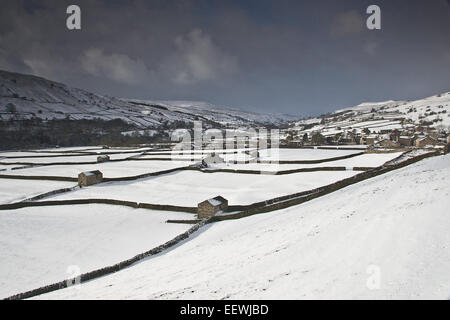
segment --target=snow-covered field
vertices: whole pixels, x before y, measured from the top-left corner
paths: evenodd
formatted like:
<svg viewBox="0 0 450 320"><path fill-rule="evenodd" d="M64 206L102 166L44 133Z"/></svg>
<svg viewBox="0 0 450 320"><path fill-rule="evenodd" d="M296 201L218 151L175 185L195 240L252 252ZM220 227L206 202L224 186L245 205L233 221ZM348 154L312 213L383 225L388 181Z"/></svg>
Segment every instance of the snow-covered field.
<svg viewBox="0 0 450 320"><path fill-rule="evenodd" d="M138 158L145 159L168 159L188 161L189 160L200 161L213 153L215 153L220 156L223 160L227 161L249 161L255 159L247 154L241 152L235 153L218 153L211 150L210 151L206 151L202 154L203 153L191 153L193 154L185 153L177 153L175 152L171 154L151 155L153 154L144 155Z"/></svg>
<svg viewBox="0 0 450 320"><path fill-rule="evenodd" d="M108 153L106 154L124 153L124 152L129 154L134 152L136 153L140 153L148 151L152 150L150 149L152 148L145 147L143 148L114 148L98 150L90 150L82 151L80 152L86 153L90 153L103 154Z"/></svg>
<svg viewBox="0 0 450 320"><path fill-rule="evenodd" d="M196 160L194 161L200 160L207 156L208 155L196 154L188 154L184 153L182 154L176 153L172 153L174 154L160 154L162 155L157 154L153 155L154 154L146 154L138 158L143 159L180 159L187 160L191 159Z"/></svg>
<svg viewBox="0 0 450 320"><path fill-rule="evenodd" d="M38 157L32 158L33 157L27 158L5 158L0 160L0 162L7 163L19 163L42 164L51 163L70 162L96 162L98 155L92 155L70 156L64 155L56 157L39 157L39 154L33 154ZM123 159L135 156L140 155L140 153L123 153L117 154L111 153L113 154L109 154L111 160Z"/></svg>
<svg viewBox="0 0 450 320"><path fill-rule="evenodd" d="M5 174L35 176L39 175L46 176L59 176L72 177L76 178L80 172L98 170L102 172L104 177L109 178L132 176L153 172L161 171L175 168L188 166L190 162L180 161L132 161L108 162L86 165L81 164L77 165L62 165L38 166L30 168L20 169L11 171L3 172Z"/></svg>
<svg viewBox="0 0 450 320"><path fill-rule="evenodd" d="M77 266L82 273L117 263L162 244L188 229L188 225L164 223L168 219L192 219L192 214L141 209L110 205L88 204L90 205L57 206L0 211L0 299L14 294L66 279L72 274L68 273L69 266Z"/></svg>
<svg viewBox="0 0 450 320"><path fill-rule="evenodd" d="M259 151L261 160L277 160L275 159L292 161L295 160L318 160L344 156L353 154L361 152L361 150L337 150L315 149L265 149Z"/></svg>
<svg viewBox="0 0 450 320"><path fill-rule="evenodd" d="M62 156L62 157L67 155L67 153L59 152L43 152L23 151L2 151L4 152L0 152L0 161L4 162L5 158L3 157L31 157L52 156L58 156L56 155ZM76 153L69 153L69 155L78 154L82 154L78 152ZM14 159L11 159L13 162L20 161L13 158Z"/></svg>
<svg viewBox="0 0 450 320"><path fill-rule="evenodd" d="M85 283L80 290L72 289L55 292L38 298L237 298L447 298L450 294L450 285L444 281L450 266L450 232L446 209L449 204L450 155L427 160L354 185L298 206L237 220L220 222L202 228L195 236L172 249L118 273ZM164 223L169 219L194 219L192 214L139 209L118 206L93 204L87 205L37 207L0 211L0 298L63 280L67 277L67 267L75 265L85 272L113 264L164 243L188 229L190 225ZM357 174L352 167L376 167L399 156L400 152L390 153L369 153L341 160L312 164L215 164L210 168L260 170L265 174L209 173L188 170L125 182L109 182L83 188L42 199L49 200L103 198L195 207L201 201L220 195L228 199L231 205L245 205L326 185ZM65 176L76 177L79 172L98 169L108 178L130 176L192 165L190 161L129 160L88 165L68 165L42 166L1 172L5 174ZM15 202L49 191L74 186L76 182L0 179L0 204ZM328 159L362 152L357 150L279 149L280 160L307 160ZM347 167L347 171L328 171L275 175L269 172L320 166ZM238 154L222 155L226 160L250 158L241 149ZM269 150L260 150L261 160L271 159ZM96 156L62 156L63 161ZM380 272L379 289L371 287L378 282L372 276ZM131 156L138 153L116 154L111 157ZM6 170L16 165L2 165Z"/></svg>
<svg viewBox="0 0 450 320"><path fill-rule="evenodd" d="M146 153L150 156L153 152L159 155L176 155L195 154L199 154L208 155L214 152L218 154L241 153L247 151L254 150L257 148L233 148L227 149L215 148L214 150L214 146L211 146L213 147L196 150L196 149L189 150L191 149L184 150L162 151L154 150Z"/></svg>
<svg viewBox="0 0 450 320"><path fill-rule="evenodd" d="M76 162L95 161L97 156L86 156L39 158L4 159L8 162L35 162L37 166L14 170L7 170L21 165L0 165L0 169L7 169L2 174L37 176L35 175L77 177L79 173L85 171L98 170L102 171L104 177L111 178L130 176L187 166L194 163L187 160L192 157L195 162L199 162L212 152L204 151L205 155L196 153L192 155L167 153L163 155L147 155L139 157L139 159L148 159L163 158L168 160L135 160L116 162L108 162L86 165L82 164L76 165L60 165L38 166L41 164L56 162ZM383 154L365 154L342 160L331 161L315 164L270 164L259 163L240 164L228 163L211 165L211 169L218 168L251 170L269 172L294 169L327 166L341 166L349 168L356 167L373 167L381 165L387 161L396 157L401 153L387 153ZM277 159L284 160L310 160L327 159L362 152L358 150L335 150L313 149L276 149L272 150L260 150L260 160L264 161ZM220 154L221 158L228 162L233 161L251 161L256 159L241 151L236 154L232 153ZM118 159L138 155L133 153L112 155L112 159ZM171 159L182 159L182 161L170 160Z"/></svg>
<svg viewBox="0 0 450 320"><path fill-rule="evenodd" d="M4 164L0 164L0 170L11 170L12 168L23 167L20 165L12 165ZM2 172L3 175L6 172Z"/></svg>
<svg viewBox="0 0 450 320"><path fill-rule="evenodd" d="M204 173L196 171L180 171L173 173L126 182L110 182L83 188L78 190L51 197L46 199L56 200L67 199L100 198L117 199L140 202L188 206L195 206L202 201L220 195L228 199L229 203L234 205L249 204L285 195L308 190L332 183L359 173L354 171L318 172L310 172L285 175L278 175L223 173Z"/></svg>
<svg viewBox="0 0 450 320"><path fill-rule="evenodd" d="M66 188L75 186L77 184L74 182L52 181L44 180L32 180L6 179L0 178L0 204L2 204L20 201L37 195L58 189Z"/></svg>
<svg viewBox="0 0 450 320"><path fill-rule="evenodd" d="M321 146L314 147L317 149L318 148L337 149L363 149L361 150L367 149L368 146L366 145L323 145Z"/></svg>
<svg viewBox="0 0 450 320"><path fill-rule="evenodd" d="M401 152L364 154L346 159L313 164L271 164L259 163L237 164L228 163L220 164L215 164L210 167L213 169L217 168L224 169L231 169L252 170L268 172L288 170L304 168L325 167L344 167L348 168L359 167L376 167L381 165L388 161L393 159L401 155Z"/></svg>
<svg viewBox="0 0 450 320"><path fill-rule="evenodd" d="M300 205L270 213L210 225L201 229L196 236L164 254L156 256L117 273L82 284L79 289L69 288L36 297L40 299L135 299L302 299L316 298L347 299L448 299L450 295L450 222L448 212L450 188L450 155L427 159L404 168L370 179Z"/></svg>
<svg viewBox="0 0 450 320"><path fill-rule="evenodd" d="M81 146L77 147L57 147L53 148L37 149L35 151L43 152L47 151L54 152L63 152L86 151L91 152L105 150L101 147L103 146Z"/></svg>

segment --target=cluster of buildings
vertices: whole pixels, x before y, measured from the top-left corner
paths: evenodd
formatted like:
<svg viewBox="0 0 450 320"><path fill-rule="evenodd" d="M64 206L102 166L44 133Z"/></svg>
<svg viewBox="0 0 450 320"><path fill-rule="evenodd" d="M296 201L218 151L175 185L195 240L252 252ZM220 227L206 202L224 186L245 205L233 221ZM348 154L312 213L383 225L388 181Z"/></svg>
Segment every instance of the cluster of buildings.
<svg viewBox="0 0 450 320"><path fill-rule="evenodd" d="M404 147L425 147L444 146L450 143L450 135L444 133L440 133L433 128L418 126L413 128L400 130L398 128L388 132L382 132L378 134L371 134L367 135L362 138L362 144L371 145L381 147L395 148Z"/></svg>
<svg viewBox="0 0 450 320"><path fill-rule="evenodd" d="M336 133L332 134L328 131L314 131L304 132L288 131L284 139L280 140L280 146L289 147L296 147L320 145L366 145L375 147L390 148L421 147L447 146L450 142L450 135L442 132L438 132L435 128L427 126L408 126L407 128L395 129L390 129L380 130L376 132L370 132L370 129L354 130L342 130L336 126Z"/></svg>

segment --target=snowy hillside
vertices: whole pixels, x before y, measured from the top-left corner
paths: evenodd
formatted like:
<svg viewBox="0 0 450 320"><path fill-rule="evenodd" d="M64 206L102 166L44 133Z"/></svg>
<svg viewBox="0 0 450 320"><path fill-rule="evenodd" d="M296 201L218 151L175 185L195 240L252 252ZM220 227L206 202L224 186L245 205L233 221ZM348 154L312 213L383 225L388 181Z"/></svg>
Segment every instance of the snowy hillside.
<svg viewBox="0 0 450 320"><path fill-rule="evenodd" d="M399 104L404 102L405 101L401 101L387 100L389 101L375 102L365 102L353 107L343 108L345 109L336 110L335 113L338 113L348 111L366 112L370 112L373 108L378 109L382 107L393 107Z"/></svg>
<svg viewBox="0 0 450 320"><path fill-rule="evenodd" d="M368 129L373 133L377 133L385 130L404 129L408 129L417 125L423 125L432 127L440 131L450 132L450 91L426 98L412 101L394 101L392 100L380 102L365 102L353 107L346 108L315 118L298 121L294 123L292 129L299 130L301 134L313 132L319 132L325 136L332 136L336 134L354 130L358 133L364 129Z"/></svg>
<svg viewBox="0 0 450 320"><path fill-rule="evenodd" d="M146 250L147 248L159 245L188 229L186 225L164 223L169 218L188 218L189 214L183 213L154 211L149 214L148 210L123 207L93 204L86 206L48 207L44 210L33 208L25 208L15 212L2 211L0 227L1 233L0 240L0 254L2 258L0 269L2 276L0 280L0 298L6 297L12 292L19 292L25 289L31 289L66 278L68 266L76 265L83 271L91 270L102 267L106 264L113 264Z"/></svg>
<svg viewBox="0 0 450 320"><path fill-rule="evenodd" d="M81 287L59 290L36 298L45 299L78 298L86 299L112 298L171 299L280 299L325 298L344 299L348 298L401 299L448 299L450 292L448 273L450 266L450 234L448 214L448 198L450 191L450 154L424 160L404 168L370 179L300 205L269 213L232 221L216 223L203 228L196 236L165 253L146 260L122 271L85 283Z"/></svg>
<svg viewBox="0 0 450 320"><path fill-rule="evenodd" d="M180 115L185 120L207 120L222 124L223 125L248 125L249 123L270 124L280 124L289 122L299 118L294 116L279 114L262 114L247 112L226 108L222 108L212 104L204 102L188 101L156 101L129 99L121 99L130 103L141 106L143 114L151 114L152 110L152 106L159 106L158 109L160 113L166 116L170 119L179 119Z"/></svg>
<svg viewBox="0 0 450 320"><path fill-rule="evenodd" d="M393 116L397 114L401 118L409 119L418 124L420 121L433 122L437 125L450 126L450 92L444 93L422 99L411 101L390 101L374 103L363 103L355 107L352 107L336 111L336 113L352 111L354 115L371 113L374 109L377 116L389 115Z"/></svg>
<svg viewBox="0 0 450 320"><path fill-rule="evenodd" d="M69 87L63 84L34 76L8 72L0 70L0 119L7 120L13 117L17 119L28 119L34 117L44 119L63 119L67 117L71 119L89 119L98 118L109 120L120 118L141 128L157 128L163 124L178 121L191 122L195 120L208 120L233 126L242 126L258 124L277 124L294 120L292 116L279 116L250 113L222 108L203 102L174 101L170 102L145 101L121 99L100 95L83 90ZM15 108L8 107L8 104L13 104Z"/></svg>

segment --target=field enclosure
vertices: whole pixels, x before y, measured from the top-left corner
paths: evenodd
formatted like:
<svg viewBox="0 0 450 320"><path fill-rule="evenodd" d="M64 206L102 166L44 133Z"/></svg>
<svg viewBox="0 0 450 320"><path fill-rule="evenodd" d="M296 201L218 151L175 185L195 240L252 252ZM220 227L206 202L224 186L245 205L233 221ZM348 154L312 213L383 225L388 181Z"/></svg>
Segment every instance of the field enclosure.
<svg viewBox="0 0 450 320"><path fill-rule="evenodd" d="M1 172L0 201L0 254L6 261L0 265L1 286L0 297L5 297L64 279L68 276L67 271L70 266L77 266L83 273L116 263L149 249L161 245L189 229L189 224L167 224L167 220L195 221L194 210L199 202L220 195L226 198L233 207L246 206L275 198L319 188L354 176L371 167L377 167L388 161L400 157L401 153L366 153L356 150L294 149L260 150L257 158L249 156L248 150L215 151L224 158L224 163L211 164L206 168L198 167L199 161L213 151L196 152L194 157L168 151L152 150L148 148L132 149L102 149L97 146L72 149L36 150L0 153ZM81 171L101 170L105 178L105 182L87 187L77 187L76 178ZM96 163L97 155L109 154L111 161ZM268 163L276 156L281 163ZM103 199L109 200L111 204L99 203ZM82 201L68 205L67 201ZM56 194L50 194L55 190L61 190Z"/></svg>

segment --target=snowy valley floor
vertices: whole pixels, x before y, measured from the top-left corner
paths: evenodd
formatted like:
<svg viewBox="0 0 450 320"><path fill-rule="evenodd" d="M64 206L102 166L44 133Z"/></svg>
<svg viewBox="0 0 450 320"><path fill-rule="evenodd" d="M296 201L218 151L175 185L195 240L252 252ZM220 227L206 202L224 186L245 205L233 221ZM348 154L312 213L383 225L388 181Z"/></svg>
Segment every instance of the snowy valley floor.
<svg viewBox="0 0 450 320"><path fill-rule="evenodd" d="M450 155L427 159L401 169L370 179L300 205L277 211L237 220L220 222L206 226L189 239L170 250L114 274L78 286L57 291L34 298L41 299L158 299L182 298L187 299L354 299L448 299L450 295L450 218L448 208L450 204Z"/></svg>

